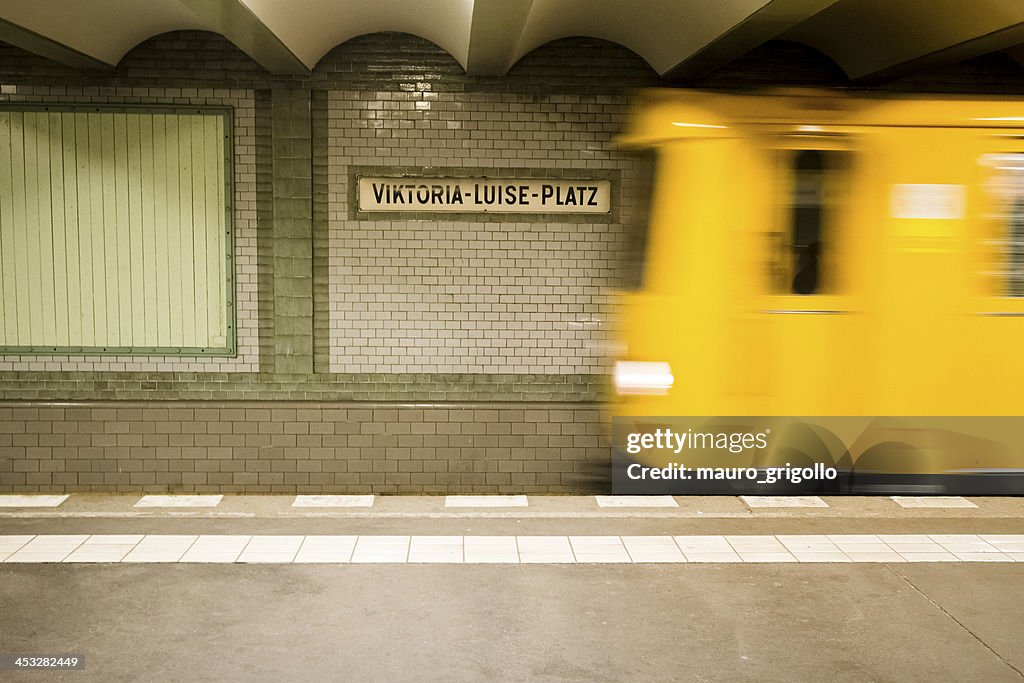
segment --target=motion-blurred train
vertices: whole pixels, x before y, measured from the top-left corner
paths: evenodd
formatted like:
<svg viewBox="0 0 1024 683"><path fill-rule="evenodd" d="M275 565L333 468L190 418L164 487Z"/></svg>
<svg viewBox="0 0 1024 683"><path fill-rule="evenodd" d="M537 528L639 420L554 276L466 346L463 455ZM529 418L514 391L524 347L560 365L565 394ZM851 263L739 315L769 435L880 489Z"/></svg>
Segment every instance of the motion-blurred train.
<svg viewBox="0 0 1024 683"><path fill-rule="evenodd" d="M656 150L657 160L641 288L619 296L622 356L615 364L613 414L614 492L723 492L1024 493L1024 283L1024 100L923 96L889 96L810 91L747 95L679 90L641 92L622 144ZM655 448L653 436L659 430L706 435L767 434L764 442L738 448ZM686 466L691 476L674 478L672 467ZM816 476L827 467L835 476Z"/></svg>

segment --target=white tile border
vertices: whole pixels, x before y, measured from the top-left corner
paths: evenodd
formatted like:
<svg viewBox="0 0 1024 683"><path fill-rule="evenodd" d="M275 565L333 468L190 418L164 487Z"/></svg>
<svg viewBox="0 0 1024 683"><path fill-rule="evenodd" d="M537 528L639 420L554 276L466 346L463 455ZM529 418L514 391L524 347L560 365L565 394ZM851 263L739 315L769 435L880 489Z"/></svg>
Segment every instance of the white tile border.
<svg viewBox="0 0 1024 683"><path fill-rule="evenodd" d="M293 560L294 563L346 563L350 562L358 537L354 535L341 536L327 535L318 535L316 536L306 536L298 552Z"/></svg>
<svg viewBox="0 0 1024 683"><path fill-rule="evenodd" d="M493 508L516 507L528 507L529 503L526 495L447 495L445 499L445 508Z"/></svg>
<svg viewBox="0 0 1024 683"><path fill-rule="evenodd" d="M827 503L818 496L752 496L742 495L738 497L750 508L825 508L829 507Z"/></svg>
<svg viewBox="0 0 1024 683"><path fill-rule="evenodd" d="M604 508L679 508L678 504L672 496L666 495L639 496L635 495L616 495L608 496L598 495L594 497L599 507Z"/></svg>
<svg viewBox="0 0 1024 683"><path fill-rule="evenodd" d="M234 563L252 538L248 535L200 535L181 558L180 562L207 563Z"/></svg>
<svg viewBox="0 0 1024 683"><path fill-rule="evenodd" d="M136 502L133 507L138 508L159 508L182 507L218 507L224 495L217 494L207 495L145 495Z"/></svg>
<svg viewBox="0 0 1024 683"><path fill-rule="evenodd" d="M906 508L933 508L937 509L952 508L978 508L976 504L961 496L890 496L891 500L901 507Z"/></svg>
<svg viewBox="0 0 1024 683"><path fill-rule="evenodd" d="M390 564L435 563L447 564L480 563L505 564L770 563L1024 562L1024 551L1019 551L1024 535L982 536L967 534L919 535L826 535L582 536L548 535L544 536L318 535L152 535L0 535L0 562L9 563L81 562L86 563L178 562L183 563L327 563L332 564L385 563Z"/></svg>
<svg viewBox="0 0 1024 683"><path fill-rule="evenodd" d="M291 506L297 508L350 508L363 507L368 508L373 506L375 501L375 495L296 495Z"/></svg>
<svg viewBox="0 0 1024 683"><path fill-rule="evenodd" d="M57 507L66 501L70 494L53 495L45 494L4 494L0 496L0 508L12 508Z"/></svg>

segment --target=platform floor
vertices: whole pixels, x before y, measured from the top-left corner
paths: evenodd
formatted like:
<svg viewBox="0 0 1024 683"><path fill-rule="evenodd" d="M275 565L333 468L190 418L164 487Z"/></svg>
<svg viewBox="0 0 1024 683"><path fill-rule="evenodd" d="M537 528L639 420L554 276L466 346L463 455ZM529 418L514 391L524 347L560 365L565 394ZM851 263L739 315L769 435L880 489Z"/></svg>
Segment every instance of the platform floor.
<svg viewBox="0 0 1024 683"><path fill-rule="evenodd" d="M939 507L906 507L889 498L822 498L822 504L791 500L761 508L764 501L725 497L676 498L665 501L601 501L594 497L533 497L511 501L400 497L323 502L283 497L224 497L217 501L167 500L140 504L140 496L74 495L45 507L17 506L0 508L0 653L85 654L86 668L53 677L66 680L669 681L970 680L1021 681L1024 675L1024 499L970 498Z"/></svg>

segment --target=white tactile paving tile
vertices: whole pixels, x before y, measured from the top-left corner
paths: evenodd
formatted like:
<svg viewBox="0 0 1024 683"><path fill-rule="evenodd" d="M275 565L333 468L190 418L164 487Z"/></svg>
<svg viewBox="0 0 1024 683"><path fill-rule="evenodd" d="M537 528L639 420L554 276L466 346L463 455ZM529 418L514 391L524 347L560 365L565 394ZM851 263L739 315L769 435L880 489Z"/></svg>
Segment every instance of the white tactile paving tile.
<svg viewBox="0 0 1024 683"><path fill-rule="evenodd" d="M671 536L622 536L621 540L633 563L681 563L687 560Z"/></svg>
<svg viewBox="0 0 1024 683"><path fill-rule="evenodd" d="M751 508L825 508L829 507L827 503L819 497L815 496L741 496L739 498Z"/></svg>
<svg viewBox="0 0 1024 683"><path fill-rule="evenodd" d="M407 563L410 540L410 536L395 535L397 536L359 536L351 559L351 563Z"/></svg>
<svg viewBox="0 0 1024 683"><path fill-rule="evenodd" d="M960 560L953 554L945 552L901 552L900 554L906 562L956 562Z"/></svg>
<svg viewBox="0 0 1024 683"><path fill-rule="evenodd" d="M847 562L851 561L834 542L824 535L779 535L775 538L800 562L814 563Z"/></svg>
<svg viewBox="0 0 1024 683"><path fill-rule="evenodd" d="M797 558L792 554L788 552L761 552L755 551L751 552L737 551L737 553L745 563L779 563L798 562Z"/></svg>
<svg viewBox="0 0 1024 683"><path fill-rule="evenodd" d="M730 552L684 552L687 562L692 563L739 563L744 561L736 552L728 551Z"/></svg>
<svg viewBox="0 0 1024 683"><path fill-rule="evenodd" d="M733 549L724 536L676 536L675 541L682 552L687 556L691 553L732 553Z"/></svg>
<svg viewBox="0 0 1024 683"><path fill-rule="evenodd" d="M0 496L0 508L26 508L49 507L58 507L68 498L70 494L57 495L41 494L4 494Z"/></svg>
<svg viewBox="0 0 1024 683"><path fill-rule="evenodd" d="M980 538L999 550L1006 553L1024 553L1024 535L981 535Z"/></svg>
<svg viewBox="0 0 1024 683"><path fill-rule="evenodd" d="M904 556L908 553L914 554L919 553L941 553L948 552L946 548L934 542L928 543L923 543L911 542L907 543L892 541L887 543L888 547Z"/></svg>
<svg viewBox="0 0 1024 683"><path fill-rule="evenodd" d="M976 504L960 496L891 496L890 498L901 507L906 508L978 508Z"/></svg>
<svg viewBox="0 0 1024 683"><path fill-rule="evenodd" d="M10 536L0 536L0 562L4 561L8 557L12 555L32 540L36 536L32 535L12 535Z"/></svg>
<svg viewBox="0 0 1024 683"><path fill-rule="evenodd" d="M933 535L929 537L944 550L955 553L999 553L998 549L977 535Z"/></svg>
<svg viewBox="0 0 1024 683"><path fill-rule="evenodd" d="M298 563L346 563L350 562L358 537L354 535L340 536L322 535L324 536L306 536L293 562Z"/></svg>
<svg viewBox="0 0 1024 683"><path fill-rule="evenodd" d="M77 548L88 539L89 535L44 535L36 537L6 559L6 563L40 563L61 562Z"/></svg>
<svg viewBox="0 0 1024 683"><path fill-rule="evenodd" d="M525 507L529 505L527 496L523 495L450 495L445 497L445 508L492 508Z"/></svg>
<svg viewBox="0 0 1024 683"><path fill-rule="evenodd" d="M848 534L846 535L827 535L828 539L835 544L837 548L849 557L864 556L874 553L891 553L891 548L876 535L858 534Z"/></svg>
<svg viewBox="0 0 1024 683"><path fill-rule="evenodd" d="M569 539L576 562L583 563L631 563L631 558L621 540L618 536L571 536Z"/></svg>
<svg viewBox="0 0 1024 683"><path fill-rule="evenodd" d="M791 552L841 552L839 548L827 536L821 535L777 535L775 538Z"/></svg>
<svg viewBox="0 0 1024 683"><path fill-rule="evenodd" d="M904 557L890 549L887 550L849 551L843 551L853 562L872 563L900 563L905 562Z"/></svg>
<svg viewBox="0 0 1024 683"><path fill-rule="evenodd" d="M375 495L296 495L291 507L300 508L369 508L373 506L375 501Z"/></svg>
<svg viewBox="0 0 1024 683"><path fill-rule="evenodd" d="M932 536L921 534L912 534L898 535L887 534L879 536L879 540L883 543L888 544L896 543L901 544L932 544L936 543Z"/></svg>
<svg viewBox="0 0 1024 683"><path fill-rule="evenodd" d="M150 535L145 537L123 558L121 562L158 563L172 563L180 561L185 554L198 538L198 535Z"/></svg>
<svg viewBox="0 0 1024 683"><path fill-rule="evenodd" d="M631 495L609 496L598 495L594 497L599 507L604 508L679 508L677 501L672 496L664 495L640 496Z"/></svg>
<svg viewBox="0 0 1024 683"><path fill-rule="evenodd" d="M143 540L143 535L93 535L80 545L62 561L70 563L77 562L88 562L107 563L120 562L137 544Z"/></svg>
<svg viewBox="0 0 1024 683"><path fill-rule="evenodd" d="M745 535L741 536L726 536L727 542L732 546L733 550L742 556L746 553L751 554L788 554L788 550L774 536L756 536Z"/></svg>
<svg viewBox="0 0 1024 683"><path fill-rule="evenodd" d="M519 563L519 558L517 540L515 536L466 536L463 543L465 563Z"/></svg>
<svg viewBox="0 0 1024 683"><path fill-rule="evenodd" d="M408 563L463 563L463 536L413 536L410 541Z"/></svg>
<svg viewBox="0 0 1024 683"><path fill-rule="evenodd" d="M873 535L611 536L462 536L200 535L135 535L0 535L0 561L29 563L40 562L115 562L308 563L525 563L692 563L893 562L1023 562L1022 536L933 535Z"/></svg>
<svg viewBox="0 0 1024 683"><path fill-rule="evenodd" d="M847 563L852 561L846 554L841 551L791 551L798 562L807 563Z"/></svg>
<svg viewBox="0 0 1024 683"><path fill-rule="evenodd" d="M575 559L568 536L518 536L517 540L521 563L574 563Z"/></svg>
<svg viewBox="0 0 1024 683"><path fill-rule="evenodd" d="M207 563L234 563L252 538L248 535L200 535L179 561L184 562Z"/></svg>
<svg viewBox="0 0 1024 683"><path fill-rule="evenodd" d="M1008 555L998 552L952 552L959 560L969 562L1007 562L1014 561Z"/></svg>
<svg viewBox="0 0 1024 683"><path fill-rule="evenodd" d="M270 535L268 536L253 536L236 561L242 563L289 563L293 561L303 542L304 537L300 535Z"/></svg>
<svg viewBox="0 0 1024 683"><path fill-rule="evenodd" d="M190 508L195 507L215 507L219 505L223 497L220 493L210 495L145 495L136 502L133 507L138 508L148 508L153 507L157 508L184 507Z"/></svg>

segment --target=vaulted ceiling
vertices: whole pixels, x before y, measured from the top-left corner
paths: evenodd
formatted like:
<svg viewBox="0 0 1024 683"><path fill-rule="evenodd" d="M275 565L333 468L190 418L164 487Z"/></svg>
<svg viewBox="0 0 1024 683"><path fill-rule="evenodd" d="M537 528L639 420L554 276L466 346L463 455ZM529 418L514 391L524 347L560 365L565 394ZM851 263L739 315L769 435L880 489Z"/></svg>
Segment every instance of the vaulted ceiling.
<svg viewBox="0 0 1024 683"><path fill-rule="evenodd" d="M614 41L638 53L661 75L685 77L701 76L768 40L780 38L810 45L832 58L851 79L883 78L1001 50L1024 65L1024 0L367 0L4 0L0 5L0 40L67 64L85 68L111 68L137 44L158 34L175 30L206 30L222 34L269 71L282 74L307 74L331 48L359 35L381 31L399 31L421 36L449 52L469 73L501 76L526 53L559 37L586 36Z"/></svg>

